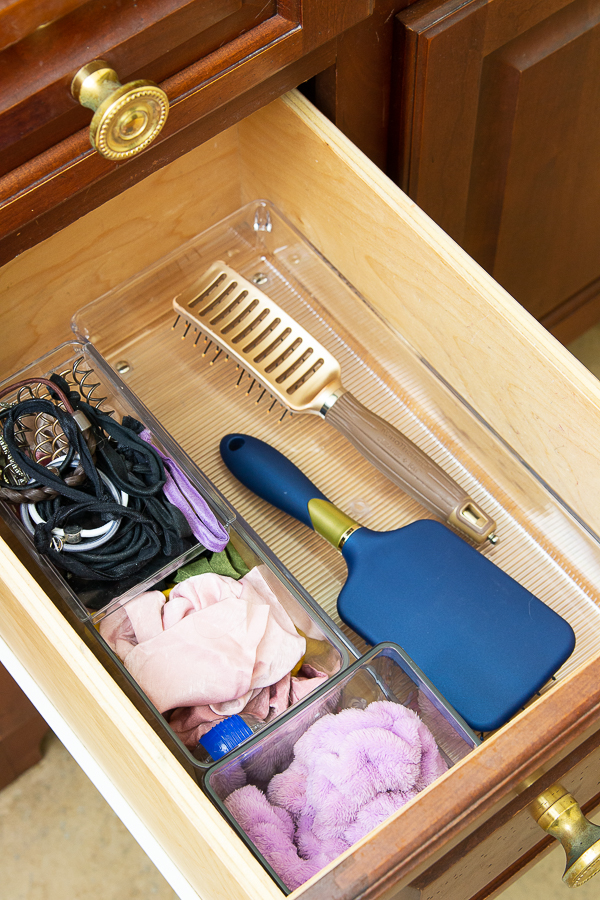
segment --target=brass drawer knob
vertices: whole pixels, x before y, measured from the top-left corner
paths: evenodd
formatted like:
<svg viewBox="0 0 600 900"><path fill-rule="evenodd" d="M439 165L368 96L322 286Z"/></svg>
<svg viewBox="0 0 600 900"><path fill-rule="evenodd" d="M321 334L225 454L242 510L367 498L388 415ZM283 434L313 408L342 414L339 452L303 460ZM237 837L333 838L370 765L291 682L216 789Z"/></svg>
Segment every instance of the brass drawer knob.
<svg viewBox="0 0 600 900"><path fill-rule="evenodd" d="M136 80L122 86L115 71L103 60L94 60L79 70L72 81L71 94L82 105L95 111L90 126L90 139L92 146L103 156L111 160L124 160L144 150L156 137L166 121L169 105L166 93L150 80Z"/></svg>
<svg viewBox="0 0 600 900"><path fill-rule="evenodd" d="M600 826L594 824L585 817L573 796L561 784L554 784L536 798L529 808L531 815L542 828L561 842L566 853L567 859L563 880L569 887L576 887L587 881L600 870Z"/></svg>

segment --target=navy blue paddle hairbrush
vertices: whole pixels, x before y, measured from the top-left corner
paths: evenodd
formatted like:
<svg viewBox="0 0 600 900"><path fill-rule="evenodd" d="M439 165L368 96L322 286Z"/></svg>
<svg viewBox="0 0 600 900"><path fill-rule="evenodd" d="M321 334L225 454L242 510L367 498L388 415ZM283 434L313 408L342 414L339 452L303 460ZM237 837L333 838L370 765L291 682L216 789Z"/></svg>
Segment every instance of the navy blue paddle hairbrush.
<svg viewBox="0 0 600 900"><path fill-rule="evenodd" d="M391 640L401 645L449 702L474 730L486 733L503 725L547 682L572 653L576 642L572 628L565 620L440 522L420 520L390 532L377 532L361 526L332 504L288 459L271 446L246 434L229 434L219 444L223 461L238 480L259 496L318 532L343 553L349 574L337 602L340 617L370 644Z"/></svg>

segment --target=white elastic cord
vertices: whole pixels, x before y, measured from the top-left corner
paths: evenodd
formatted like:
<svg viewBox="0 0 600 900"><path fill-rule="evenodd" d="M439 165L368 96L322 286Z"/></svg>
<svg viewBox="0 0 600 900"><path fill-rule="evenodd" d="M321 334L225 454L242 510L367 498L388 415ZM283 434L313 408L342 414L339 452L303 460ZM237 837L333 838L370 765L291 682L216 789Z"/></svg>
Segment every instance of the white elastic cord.
<svg viewBox="0 0 600 900"><path fill-rule="evenodd" d="M81 529L80 536L93 539L70 544L64 540L65 533L63 528L53 528L52 532L61 543L60 549L67 552L81 552L94 549L104 544L112 538L119 527L121 519L114 519L95 529ZM33 537L35 530L35 524L45 524L45 520L40 516L34 503L20 505L21 518L27 530ZM106 475L98 469L99 476L108 488L115 501L124 507L128 506L129 495L123 491L119 491Z"/></svg>

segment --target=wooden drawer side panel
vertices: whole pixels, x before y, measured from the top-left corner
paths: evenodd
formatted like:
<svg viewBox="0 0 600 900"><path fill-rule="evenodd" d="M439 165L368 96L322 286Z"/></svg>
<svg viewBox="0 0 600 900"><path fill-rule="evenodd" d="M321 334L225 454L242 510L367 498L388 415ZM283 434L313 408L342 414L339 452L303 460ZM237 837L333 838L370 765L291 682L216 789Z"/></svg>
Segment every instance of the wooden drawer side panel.
<svg viewBox="0 0 600 900"><path fill-rule="evenodd" d="M201 897L211 900L277 900L282 896L280 891L233 833L193 780L182 768L7 547L0 544L0 598L2 606L0 634L76 735L90 751L97 762Z"/></svg>

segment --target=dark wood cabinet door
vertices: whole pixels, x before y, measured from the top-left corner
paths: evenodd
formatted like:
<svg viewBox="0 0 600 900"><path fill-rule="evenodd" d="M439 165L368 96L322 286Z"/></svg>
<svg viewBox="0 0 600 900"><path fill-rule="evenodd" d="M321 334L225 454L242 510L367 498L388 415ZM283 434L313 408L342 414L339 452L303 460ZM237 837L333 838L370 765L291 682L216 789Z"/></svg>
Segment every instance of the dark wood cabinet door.
<svg viewBox="0 0 600 900"><path fill-rule="evenodd" d="M0 666L0 789L6 786L41 758L40 744L49 727L23 692L1 664Z"/></svg>
<svg viewBox="0 0 600 900"><path fill-rule="evenodd" d="M87 0L15 0L7 10L0 9L0 262L4 262L234 122L334 63L336 37L372 13L372 0L178 0ZM88 132L92 112L79 106L70 93L71 80L82 66L98 58L107 60L123 83L142 77L160 84L169 97L170 109L166 124L150 148L134 158L117 164L101 157L90 147Z"/></svg>
<svg viewBox="0 0 600 900"><path fill-rule="evenodd" d="M397 16L397 67L395 177L412 198L538 319L563 340L568 340L600 317L600 118L595 113L600 107L600 0L450 0L444 3L427 1L414 4Z"/></svg>

